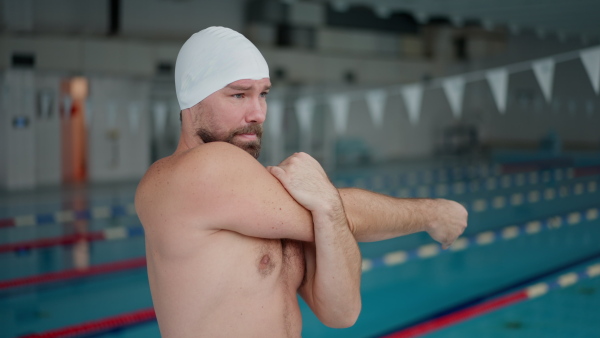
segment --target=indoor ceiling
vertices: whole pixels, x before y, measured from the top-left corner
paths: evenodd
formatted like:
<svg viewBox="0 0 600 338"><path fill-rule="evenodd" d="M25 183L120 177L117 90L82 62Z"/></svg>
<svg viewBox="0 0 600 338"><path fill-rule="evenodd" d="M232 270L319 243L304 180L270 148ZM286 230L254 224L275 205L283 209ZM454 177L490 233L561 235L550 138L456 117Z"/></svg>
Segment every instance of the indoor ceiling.
<svg viewBox="0 0 600 338"><path fill-rule="evenodd" d="M500 26L507 27L515 33L527 30L537 32L541 37L554 35L560 39L580 38L585 39L598 39L600 35L600 0L320 0L330 3L335 10L343 10L353 5L370 6L379 15L385 17L396 11L410 12L421 22L427 22L430 18L443 17L458 25L474 20L489 28Z"/></svg>

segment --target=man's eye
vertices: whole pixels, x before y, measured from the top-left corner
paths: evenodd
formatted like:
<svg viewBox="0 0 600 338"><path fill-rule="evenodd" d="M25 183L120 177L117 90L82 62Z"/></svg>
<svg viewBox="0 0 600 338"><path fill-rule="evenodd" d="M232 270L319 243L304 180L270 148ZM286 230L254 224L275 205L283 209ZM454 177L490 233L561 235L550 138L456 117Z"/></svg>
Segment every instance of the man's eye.
<svg viewBox="0 0 600 338"><path fill-rule="evenodd" d="M266 97L268 94L268 92L262 92L261 95L261 97Z"/></svg>
<svg viewBox="0 0 600 338"><path fill-rule="evenodd" d="M243 98L243 95L245 94L234 94L233 96L236 98Z"/></svg>

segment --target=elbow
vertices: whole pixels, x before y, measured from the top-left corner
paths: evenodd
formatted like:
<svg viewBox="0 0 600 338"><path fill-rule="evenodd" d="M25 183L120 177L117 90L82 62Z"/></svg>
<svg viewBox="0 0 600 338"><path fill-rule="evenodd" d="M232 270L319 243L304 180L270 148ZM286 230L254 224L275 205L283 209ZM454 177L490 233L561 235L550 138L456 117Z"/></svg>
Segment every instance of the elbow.
<svg viewBox="0 0 600 338"><path fill-rule="evenodd" d="M323 324L329 327L334 328L347 328L351 327L355 324L358 319L359 315L361 311L361 303L360 298L353 304L348 306L338 311L335 315L325 319L324 317L322 320Z"/></svg>
<svg viewBox="0 0 600 338"><path fill-rule="evenodd" d="M340 322L339 328L348 328L354 326L357 321L359 317L361 311L361 307L360 302L353 310L349 311L344 320Z"/></svg>

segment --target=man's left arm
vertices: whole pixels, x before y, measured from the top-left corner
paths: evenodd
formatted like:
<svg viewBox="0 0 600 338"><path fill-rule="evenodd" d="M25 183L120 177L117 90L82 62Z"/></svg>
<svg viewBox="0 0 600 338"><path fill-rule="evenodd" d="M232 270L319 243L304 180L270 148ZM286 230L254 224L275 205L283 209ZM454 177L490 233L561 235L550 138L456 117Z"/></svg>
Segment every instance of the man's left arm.
<svg viewBox="0 0 600 338"><path fill-rule="evenodd" d="M462 205L454 201L443 199L419 199L397 198L355 188L338 189L344 205L349 226L356 240L360 242L367 242L383 240L426 230L432 238L441 243L444 249L448 248L464 230L467 225L467 219L468 213Z"/></svg>
<svg viewBox="0 0 600 338"><path fill-rule="evenodd" d="M298 291L302 297L321 321L327 326L340 328L352 326L358 317L361 306L360 294L361 258L358 246L350 230L339 191L332 185L319 163L307 154L298 153L291 156L276 167L269 167L268 170L279 180L294 199L312 213L315 242L303 242L306 268L304 280Z"/></svg>

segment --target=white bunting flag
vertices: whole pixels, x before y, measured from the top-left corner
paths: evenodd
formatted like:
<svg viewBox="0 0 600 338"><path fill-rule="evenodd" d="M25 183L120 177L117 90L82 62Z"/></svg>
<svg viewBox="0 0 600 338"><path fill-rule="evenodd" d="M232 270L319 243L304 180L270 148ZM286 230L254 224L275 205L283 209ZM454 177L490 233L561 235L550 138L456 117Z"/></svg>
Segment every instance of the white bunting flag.
<svg viewBox="0 0 600 338"><path fill-rule="evenodd" d="M295 102L296 114L300 127L301 132L305 133L310 132L312 125L312 118L313 116L315 103L314 98L310 97L305 97L299 99Z"/></svg>
<svg viewBox="0 0 600 338"><path fill-rule="evenodd" d="M403 86L401 90L401 94L405 103L407 110L410 122L414 125L418 124L419 119L423 93L423 85L419 83L414 84Z"/></svg>
<svg viewBox="0 0 600 338"><path fill-rule="evenodd" d="M349 99L347 95L333 95L329 97L329 101L331 108L335 130L338 135L341 135L345 133L347 129L347 122L349 110Z"/></svg>
<svg viewBox="0 0 600 338"><path fill-rule="evenodd" d="M580 56L583 64L592 83L592 85L596 94L600 93L600 47L596 47L594 48L581 51Z"/></svg>
<svg viewBox="0 0 600 338"><path fill-rule="evenodd" d="M164 131L166 126L167 117L167 113L168 109L166 103L162 102L155 102L152 109L154 118L155 131L157 135L161 135Z"/></svg>
<svg viewBox="0 0 600 338"><path fill-rule="evenodd" d="M136 134L140 123L140 112L141 108L139 103L137 102L131 102L128 107L128 111L129 129L132 134Z"/></svg>
<svg viewBox="0 0 600 338"><path fill-rule="evenodd" d="M508 72L506 68L502 68L490 70L486 73L486 77L489 83L495 101L498 109L500 113L504 114L506 110L507 99L508 79Z"/></svg>
<svg viewBox="0 0 600 338"><path fill-rule="evenodd" d="M450 105L452 111L455 118L460 118L462 111L462 107L464 92L465 83L465 79L461 76L456 76L444 79L443 83L443 87Z"/></svg>
<svg viewBox="0 0 600 338"><path fill-rule="evenodd" d="M541 59L532 63L533 70L547 102L550 102L552 97L552 90L554 69L555 61L551 58Z"/></svg>
<svg viewBox="0 0 600 338"><path fill-rule="evenodd" d="M274 139L279 139L282 133L283 125L283 102L279 100L273 100L268 102L268 121L267 125L269 133L271 134Z"/></svg>
<svg viewBox="0 0 600 338"><path fill-rule="evenodd" d="M366 97L367 103L369 110L373 123L377 128L381 128L383 126L384 110L387 98L387 91L380 89L375 90L371 90L366 93Z"/></svg>

